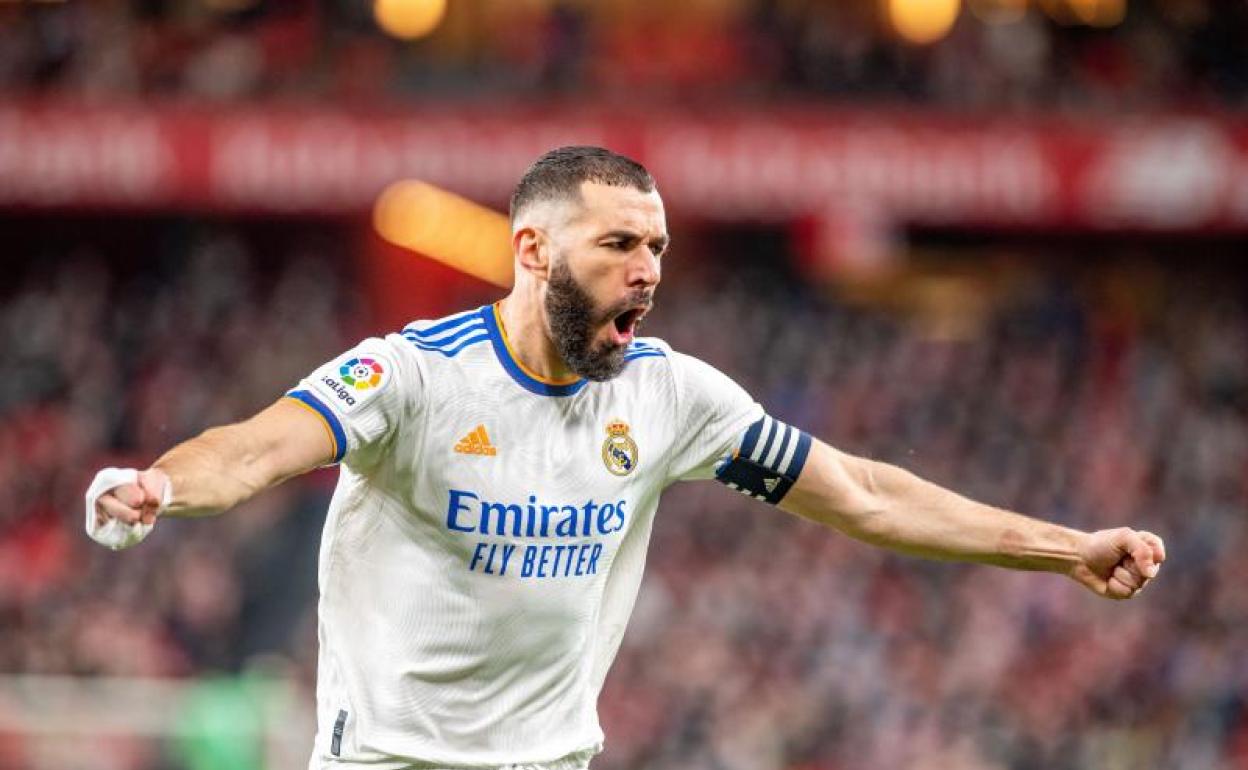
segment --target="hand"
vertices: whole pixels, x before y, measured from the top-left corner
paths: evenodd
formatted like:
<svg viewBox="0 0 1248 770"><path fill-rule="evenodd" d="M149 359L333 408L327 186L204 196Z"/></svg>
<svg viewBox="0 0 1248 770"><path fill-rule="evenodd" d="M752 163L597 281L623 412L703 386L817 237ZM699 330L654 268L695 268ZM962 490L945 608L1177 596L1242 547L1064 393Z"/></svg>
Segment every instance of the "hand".
<svg viewBox="0 0 1248 770"><path fill-rule="evenodd" d="M1079 550L1080 561L1068 572L1070 577L1102 597L1118 600L1129 599L1138 594L1157 575L1161 565L1166 560L1163 540L1152 533L1122 528L1091 532L1084 540Z"/></svg>
<svg viewBox="0 0 1248 770"><path fill-rule="evenodd" d="M120 485L109 490L100 496L96 502L95 508L96 522L102 526L110 518L116 519L128 524L140 522L146 525L153 524L161 509L166 487L169 483L168 476L161 470L154 468L139 472L136 483Z"/></svg>

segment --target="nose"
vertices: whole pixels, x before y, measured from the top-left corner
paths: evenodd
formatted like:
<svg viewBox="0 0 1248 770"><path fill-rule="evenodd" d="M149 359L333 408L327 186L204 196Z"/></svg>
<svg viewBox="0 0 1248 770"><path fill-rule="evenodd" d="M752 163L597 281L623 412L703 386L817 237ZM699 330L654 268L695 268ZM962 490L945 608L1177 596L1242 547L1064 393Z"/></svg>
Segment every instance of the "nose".
<svg viewBox="0 0 1248 770"><path fill-rule="evenodd" d="M643 244L636 251L634 258L630 260L628 282L630 286L639 287L653 287L659 283L661 275L661 268L659 258L648 246Z"/></svg>

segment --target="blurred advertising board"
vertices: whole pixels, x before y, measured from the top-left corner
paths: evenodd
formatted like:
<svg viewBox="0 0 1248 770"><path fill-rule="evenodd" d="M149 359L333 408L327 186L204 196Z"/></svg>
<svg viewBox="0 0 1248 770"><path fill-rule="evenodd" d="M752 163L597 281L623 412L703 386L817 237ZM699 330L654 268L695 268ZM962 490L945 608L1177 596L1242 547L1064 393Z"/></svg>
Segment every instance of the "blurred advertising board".
<svg viewBox="0 0 1248 770"><path fill-rule="evenodd" d="M1177 231L1248 228L1248 125L1208 116L1145 116L1099 120L969 118L910 111L748 110L632 112L548 104L511 107L433 106L399 112L364 113L293 107L84 106L56 101L0 105L0 206L27 208L171 209L293 215L354 215L368 213L379 192L396 179L423 179L489 205L503 205L520 173L539 153L559 144L602 144L638 158L654 172L672 213L689 219L782 221L851 207L893 222L940 226L1166 230Z"/></svg>

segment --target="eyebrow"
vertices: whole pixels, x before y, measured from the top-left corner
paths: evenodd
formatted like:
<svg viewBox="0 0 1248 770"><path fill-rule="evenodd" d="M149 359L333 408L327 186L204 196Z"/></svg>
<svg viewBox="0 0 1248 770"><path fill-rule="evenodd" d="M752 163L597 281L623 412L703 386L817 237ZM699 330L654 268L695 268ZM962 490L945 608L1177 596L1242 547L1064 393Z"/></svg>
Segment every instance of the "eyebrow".
<svg viewBox="0 0 1248 770"><path fill-rule="evenodd" d="M641 236L636 232L628 230L613 230L601 235L599 239L610 239L614 238L626 241L636 241L641 240ZM651 240L660 246L665 250L670 246L671 240L669 235L661 235Z"/></svg>

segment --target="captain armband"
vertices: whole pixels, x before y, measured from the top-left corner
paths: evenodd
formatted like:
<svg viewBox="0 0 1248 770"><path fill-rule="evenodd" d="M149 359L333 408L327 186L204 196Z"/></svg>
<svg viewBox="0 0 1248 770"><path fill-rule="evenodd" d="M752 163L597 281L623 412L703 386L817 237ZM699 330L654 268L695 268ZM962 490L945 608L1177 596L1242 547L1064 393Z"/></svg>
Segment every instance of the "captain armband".
<svg viewBox="0 0 1248 770"><path fill-rule="evenodd" d="M716 479L730 487L756 499L776 505L783 499L802 471L811 447L811 435L765 415L746 429L736 450L716 466Z"/></svg>

